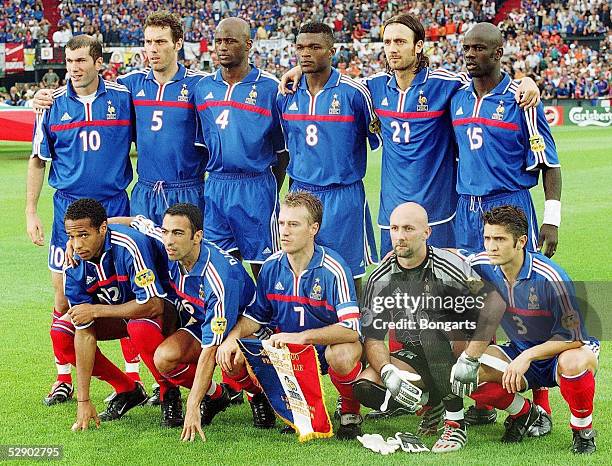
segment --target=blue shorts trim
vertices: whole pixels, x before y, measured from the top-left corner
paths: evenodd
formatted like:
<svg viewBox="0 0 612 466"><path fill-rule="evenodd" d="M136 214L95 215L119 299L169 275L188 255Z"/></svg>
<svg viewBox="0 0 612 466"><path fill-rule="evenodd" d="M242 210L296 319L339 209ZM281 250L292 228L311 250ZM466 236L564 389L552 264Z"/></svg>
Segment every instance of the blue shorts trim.
<svg viewBox="0 0 612 466"><path fill-rule="evenodd" d="M65 254L65 249L68 238L65 231L64 218L68 206L80 198L73 196L59 190L54 193L53 200L53 221L49 246L48 262L48 266L51 271L59 273L63 272L63 266ZM99 200L107 212L108 217L123 216L129 215L129 200L126 192L122 191L114 196L106 199Z"/></svg>
<svg viewBox="0 0 612 466"><path fill-rule="evenodd" d="M176 331L182 330L188 333L201 344L202 342L202 322L196 321L190 324L181 327Z"/></svg>
<svg viewBox="0 0 612 466"><path fill-rule="evenodd" d="M278 227L278 217L279 205L276 181L271 171L254 174L210 173L205 189L204 237L226 251L238 250L245 261L252 263L262 263L271 255L280 249L280 241Z"/></svg>
<svg viewBox="0 0 612 466"><path fill-rule="evenodd" d="M528 235L527 250L537 251L538 231L537 217L531 196L528 190L515 191L486 196L478 196L460 195L457 206L457 212L455 229L456 235L456 248L472 251L484 251L484 226L481 215L492 208L504 205L512 205L522 209L528 220Z"/></svg>
<svg viewBox="0 0 612 466"><path fill-rule="evenodd" d="M359 181L350 185L337 185L321 187L294 181L289 191L305 191L310 192L319 198L323 205L323 219L321 228L316 237L317 243L337 251L350 267L354 279L365 275L367 265L376 264L378 259L373 227L369 207L365 195L363 182Z"/></svg>
<svg viewBox="0 0 612 466"><path fill-rule="evenodd" d="M132 191L131 196L131 207L130 211L132 216L142 215L152 220L156 225L161 225L163 221L163 216L166 210L171 206L177 203L190 203L196 205L204 212L204 181L199 179L187 180L176 182L152 181L139 179Z"/></svg>

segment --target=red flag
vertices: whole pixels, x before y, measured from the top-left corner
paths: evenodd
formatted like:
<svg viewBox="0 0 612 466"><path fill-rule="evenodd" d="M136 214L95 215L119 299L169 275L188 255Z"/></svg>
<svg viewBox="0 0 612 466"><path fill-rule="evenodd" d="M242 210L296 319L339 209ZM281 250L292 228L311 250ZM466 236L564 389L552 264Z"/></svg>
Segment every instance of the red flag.
<svg viewBox="0 0 612 466"><path fill-rule="evenodd" d="M5 46L5 66L6 74L22 73L25 71L24 62L24 45L20 43L7 43Z"/></svg>

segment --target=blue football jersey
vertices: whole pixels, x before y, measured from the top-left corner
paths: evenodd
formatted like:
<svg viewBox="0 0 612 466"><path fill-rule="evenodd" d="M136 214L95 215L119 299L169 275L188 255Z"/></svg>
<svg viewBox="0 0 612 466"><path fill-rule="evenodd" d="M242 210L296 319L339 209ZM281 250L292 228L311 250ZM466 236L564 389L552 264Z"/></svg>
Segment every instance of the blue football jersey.
<svg viewBox="0 0 612 466"><path fill-rule="evenodd" d="M317 186L342 185L350 185L364 178L366 170L368 140L372 149L379 148L380 142L376 126L371 124L375 119L370 95L366 86L332 69L332 73L322 90L313 97L308 89L306 75L302 76L299 86L294 94L285 96L278 94L277 102L290 159L287 172L293 180Z"/></svg>
<svg viewBox="0 0 612 466"><path fill-rule="evenodd" d="M175 305L181 314L184 326L193 319L201 324L202 346L207 347L220 344L235 325L239 316L255 299L255 285L241 263L212 243L205 240L201 243L200 256L191 271L187 272L178 261L168 260L169 282L176 295ZM161 229L150 220L138 215L130 225L155 240L158 246L163 247Z"/></svg>
<svg viewBox="0 0 612 466"><path fill-rule="evenodd" d="M155 240L129 227L121 225L109 225L104 244L104 252L98 262L79 260L77 266L65 269L64 291L70 306L86 303L95 304L95 303L112 305L122 304L134 300L141 304L153 297L173 299L167 296L169 292L173 295L169 282L167 260L156 245Z"/></svg>
<svg viewBox="0 0 612 466"><path fill-rule="evenodd" d="M133 176L129 155L133 134L133 113L130 94L126 87L100 78L95 98L91 103L80 101L71 83L56 90L53 95L55 100L51 108L36 116L33 143L32 156L50 162L49 183L55 189L62 190L75 197L89 197L100 200L112 197L125 190L131 181Z"/></svg>
<svg viewBox="0 0 612 466"><path fill-rule="evenodd" d="M443 223L454 217L457 201L455 188L456 178L456 150L449 113L451 97L468 79L462 74L456 74L442 69L434 70L424 68L416 74L411 85L403 92L398 86L395 76L387 73L379 73L365 80L372 97L376 113L380 121L383 144L381 178L380 206L378 220L379 225L388 227L390 214L397 205L410 201L419 203L427 210L430 224Z"/></svg>
<svg viewBox="0 0 612 466"><path fill-rule="evenodd" d="M198 82L205 74L189 70L179 63L179 69L175 76L167 83L159 84L155 79L152 69L147 68L129 73L118 78L118 82L125 85L131 92L136 115L136 135L138 155L137 170L140 179L152 182L158 181L175 182L198 179L203 179L207 157L205 148L196 144L197 115L194 100L195 89Z"/></svg>
<svg viewBox="0 0 612 466"><path fill-rule="evenodd" d="M298 332L325 327L334 324L338 324L359 332L359 323L360 315L352 276L349 268L336 252L315 244L315 251L307 269L298 276L293 273L286 254L282 251L273 255L264 262L257 281L256 301L244 312L245 316L263 325L273 324L282 332Z"/></svg>
<svg viewBox="0 0 612 466"><path fill-rule="evenodd" d="M555 336L566 341L588 341L589 339L579 308L573 283L565 271L550 259L540 253L526 251L523 265L514 284L510 285L506 280L500 267L492 265L485 252L468 256L467 261L483 278L493 284L508 304L501 322L502 327L509 339L522 351L547 341Z"/></svg>
<svg viewBox="0 0 612 466"><path fill-rule="evenodd" d="M206 170L210 172L241 173L262 173L277 162L277 153L285 151L285 144L278 113L275 103L278 90L278 81L273 75L253 67L250 72L241 82L231 85L224 81L220 70L210 76L203 78L197 85L195 99L200 123L198 141L205 144L210 153Z"/></svg>
<svg viewBox="0 0 612 466"><path fill-rule="evenodd" d="M471 83L465 85L454 96L451 103L451 114L459 152L459 162L457 188L459 194L482 196L531 188L538 183L539 169L544 165L551 167L560 167L555 144L545 117L542 103L536 108L522 110L516 102L514 96L519 83L510 79L505 73L502 81L486 95L478 99Z"/></svg>

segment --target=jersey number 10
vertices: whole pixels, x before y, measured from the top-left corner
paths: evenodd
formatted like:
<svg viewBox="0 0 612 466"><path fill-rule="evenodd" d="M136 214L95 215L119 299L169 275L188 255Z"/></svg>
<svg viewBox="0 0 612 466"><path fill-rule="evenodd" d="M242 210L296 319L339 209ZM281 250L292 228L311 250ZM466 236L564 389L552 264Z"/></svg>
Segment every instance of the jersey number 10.
<svg viewBox="0 0 612 466"><path fill-rule="evenodd" d="M101 144L101 140L100 135L98 131L94 130L89 131L83 130L79 134L82 144L83 152L94 151L99 150Z"/></svg>

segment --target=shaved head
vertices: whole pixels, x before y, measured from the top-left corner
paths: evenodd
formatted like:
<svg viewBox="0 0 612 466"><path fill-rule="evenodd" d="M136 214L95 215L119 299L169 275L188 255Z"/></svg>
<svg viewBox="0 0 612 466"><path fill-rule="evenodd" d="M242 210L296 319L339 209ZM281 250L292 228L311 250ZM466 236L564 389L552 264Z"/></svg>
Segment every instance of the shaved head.
<svg viewBox="0 0 612 466"><path fill-rule="evenodd" d="M465 38L473 40L477 38L481 42L491 46L495 48L503 46L503 41L502 34L498 27L490 23L483 22L477 24L466 34Z"/></svg>
<svg viewBox="0 0 612 466"><path fill-rule="evenodd" d="M463 42L463 52L467 70L471 77L476 80L475 84L478 92L480 82L488 81L490 85L484 86L486 91L492 89L501 79L501 60L503 56L503 41L501 33L497 27L490 23L477 23L465 36Z"/></svg>
<svg viewBox="0 0 612 466"><path fill-rule="evenodd" d="M220 33L222 31L230 34L234 36L242 36L245 40L250 39L250 27L248 23L244 20L240 18L234 17L230 17L222 20L218 25L216 29L216 33Z"/></svg>
<svg viewBox="0 0 612 466"><path fill-rule="evenodd" d="M426 258L427 252L427 240L431 233L431 229L428 224L428 216L426 210L419 204L412 202L409 202L398 205L392 212L390 218L390 230L389 232L392 246L400 265L405 268L413 268L419 265Z"/></svg>
<svg viewBox="0 0 612 466"><path fill-rule="evenodd" d="M420 204L413 202L409 202L398 205L392 212L390 218L390 224L407 222L417 227L425 229L428 225L428 215L425 209Z"/></svg>

